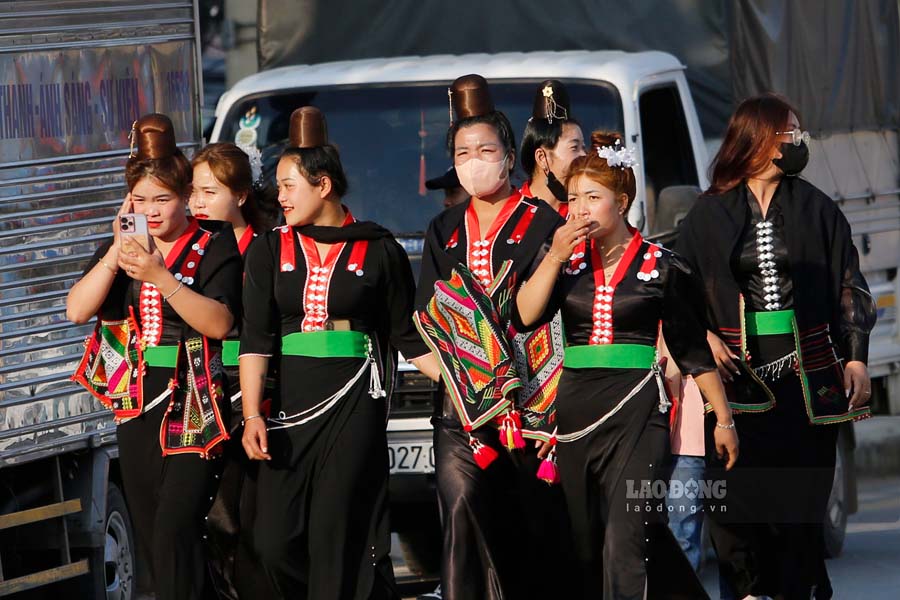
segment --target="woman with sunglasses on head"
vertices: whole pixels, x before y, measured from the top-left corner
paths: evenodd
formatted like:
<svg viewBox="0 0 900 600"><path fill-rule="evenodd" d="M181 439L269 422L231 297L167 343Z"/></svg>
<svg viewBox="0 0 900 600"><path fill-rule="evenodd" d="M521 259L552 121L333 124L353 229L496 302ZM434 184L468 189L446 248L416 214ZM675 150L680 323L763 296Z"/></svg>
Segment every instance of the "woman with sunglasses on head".
<svg viewBox="0 0 900 600"><path fill-rule="evenodd" d="M712 538L719 557L722 574L739 599L753 594L787 598L829 598L832 593L825 568L822 524L833 480L838 423L867 417L871 385L866 366L869 333L875 322L875 307L860 269L848 222L836 204L825 194L799 176L808 161L809 134L801 130L798 112L781 96L766 94L742 101L730 121L722 145L712 165L712 184L681 224L677 248L701 276L712 322L707 338L723 378L741 435L741 466L727 475L715 470L709 476L727 479L729 512L712 516Z"/></svg>
<svg viewBox="0 0 900 600"><path fill-rule="evenodd" d="M720 424L714 446L732 465L737 458L737 439L714 360L705 341L706 328L689 268L679 257L646 240L628 223L625 216L635 196L634 155L615 133L593 132L590 153L573 161L567 182L570 210L569 221L554 234L552 245L544 249L516 298L516 323L519 328L536 327L561 310L567 340L563 371L557 394L557 450L561 480L573 526L586 596L611 600L650 598L702 598L707 596L667 526L660 495L644 492L666 482L669 458L668 401L657 356L660 328L668 343L668 350L683 373L692 374L706 397L712 402Z"/></svg>
<svg viewBox="0 0 900 600"><path fill-rule="evenodd" d="M223 465L217 494L206 520L210 572L213 585L220 599L234 599L251 594L265 594L267 582L252 548L251 526L255 511L256 489L256 466L249 463L241 442L241 425L242 415L238 368L238 337L236 328L223 344L222 359L230 386L230 414L229 431L231 438L224 446ZM231 223L241 255L245 257L251 242L262 232L269 230L274 225L261 207L262 165L258 149L240 147L232 143L221 142L206 145L192 159L193 174L192 189L189 204L192 215L211 229L221 223Z"/></svg>
<svg viewBox="0 0 900 600"><path fill-rule="evenodd" d="M518 390L522 387L510 327L511 300L529 263L563 220L545 203L524 197L509 182L515 163L515 137L506 115L495 109L486 79L474 74L457 78L448 89L453 119L446 139L460 182L472 198L439 214L430 224L426 237L416 303L416 322L433 355L423 362L423 371L434 379L442 378L448 392L434 419L436 481L443 528L442 594L445 599L531 598L537 588L528 583L531 568L542 568L543 559L523 557L521 551L530 543L521 513L534 498L524 498L517 484L526 435L549 436L550 423L545 421L551 410L525 412ZM550 444L540 444L546 453ZM556 385L548 378L545 385Z"/></svg>
<svg viewBox="0 0 900 600"><path fill-rule="evenodd" d="M260 463L254 542L279 596L286 598L379 600L398 597L394 584L387 517L388 465L386 434L388 399L398 349L408 358L429 354L412 323L414 281L407 254L388 231L373 222L358 221L341 201L348 187L337 148L329 142L324 114L307 105L291 113L288 145L277 164L277 183L286 225L264 234L250 248L245 264L244 314L239 357L244 422L243 445L248 456ZM279 360L279 390L268 418L259 411L270 360Z"/></svg>
<svg viewBox="0 0 900 600"><path fill-rule="evenodd" d="M97 326L75 378L116 414L119 460L125 492L139 548L139 555L149 559L156 599L203 599L205 566L202 541L204 517L215 493L219 462L207 459L219 455L228 434L224 419L227 390L221 364L221 340L229 334L240 311L241 262L234 236L228 224L206 229L185 213L191 182L191 165L176 145L173 123L164 115L149 114L136 121L132 134L137 151L127 159L125 176L129 193L114 224L115 237L101 245L67 299L67 315L73 322L84 323L97 314ZM121 227L139 219L131 213L146 216L150 247L145 249L135 238L123 236Z"/></svg>

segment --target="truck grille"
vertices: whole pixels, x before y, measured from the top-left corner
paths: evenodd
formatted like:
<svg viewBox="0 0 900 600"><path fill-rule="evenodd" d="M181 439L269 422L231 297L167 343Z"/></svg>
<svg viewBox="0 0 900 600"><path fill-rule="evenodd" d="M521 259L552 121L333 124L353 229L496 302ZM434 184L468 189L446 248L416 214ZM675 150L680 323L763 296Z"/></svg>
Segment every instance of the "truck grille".
<svg viewBox="0 0 900 600"><path fill-rule="evenodd" d="M441 387L418 371L400 371L398 375L397 387L394 392L392 400L392 412L395 416L414 417L428 417L432 415L441 395Z"/></svg>

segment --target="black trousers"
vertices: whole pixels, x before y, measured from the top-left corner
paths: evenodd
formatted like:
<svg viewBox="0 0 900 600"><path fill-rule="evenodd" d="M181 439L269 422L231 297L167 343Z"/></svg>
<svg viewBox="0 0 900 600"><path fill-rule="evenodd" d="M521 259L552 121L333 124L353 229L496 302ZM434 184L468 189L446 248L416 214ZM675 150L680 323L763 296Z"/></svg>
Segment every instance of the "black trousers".
<svg viewBox="0 0 900 600"><path fill-rule="evenodd" d="M196 454L162 456L159 438L161 423L168 404L164 401L150 411L119 426L117 432L124 491L136 537L138 556L148 559L152 571L153 587L157 600L199 600L203 598L205 577L204 518L212 502L216 489L219 461L205 459ZM138 569L143 566L139 558Z"/></svg>

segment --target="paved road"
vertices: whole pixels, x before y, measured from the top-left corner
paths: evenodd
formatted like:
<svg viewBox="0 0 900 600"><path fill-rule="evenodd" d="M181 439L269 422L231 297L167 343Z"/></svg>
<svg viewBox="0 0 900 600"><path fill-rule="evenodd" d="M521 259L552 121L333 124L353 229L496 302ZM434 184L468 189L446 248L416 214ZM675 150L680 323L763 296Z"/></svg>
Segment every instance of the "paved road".
<svg viewBox="0 0 900 600"><path fill-rule="evenodd" d="M828 562L828 567L835 593L834 600L895 600L900 598L900 473L897 476L859 481L859 512L850 518L843 552L841 556ZM708 563L703 574L704 585L712 598L718 598L718 587L713 563ZM417 591L407 587L406 593L411 594Z"/></svg>
<svg viewBox="0 0 900 600"><path fill-rule="evenodd" d="M831 560L828 564L836 599L851 599L862 598L875 600L900 598L900 474L892 477L859 482L859 512L850 518L843 554L838 558Z"/></svg>
<svg viewBox="0 0 900 600"><path fill-rule="evenodd" d="M835 594L835 600L895 600L900 597L900 476L858 481L859 511L849 519L843 552L840 557L828 561L828 568ZM704 585L712 598L718 598L718 587L713 565L709 563L703 575Z"/></svg>

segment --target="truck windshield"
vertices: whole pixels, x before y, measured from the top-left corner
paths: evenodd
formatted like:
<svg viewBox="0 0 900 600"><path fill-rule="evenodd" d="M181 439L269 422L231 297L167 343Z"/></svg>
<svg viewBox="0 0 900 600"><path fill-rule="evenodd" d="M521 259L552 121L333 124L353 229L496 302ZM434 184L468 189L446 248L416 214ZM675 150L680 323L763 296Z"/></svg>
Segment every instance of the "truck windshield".
<svg viewBox="0 0 900 600"><path fill-rule="evenodd" d="M349 184L345 201L357 218L376 221L402 238L420 237L433 217L442 210L443 191L425 191L424 180L443 174L451 163L446 147L446 136L449 123L447 89L443 84L338 87L296 90L250 96L235 104L225 119L219 140L233 142L243 126L256 125L255 119L243 119L253 108L259 119L256 129L257 144L263 153L265 179L273 183L278 157L287 140L289 116L298 106L315 105L327 115L330 139L339 149ZM597 128L622 131L622 109L618 93L612 85L596 82L567 82L574 114L581 124L586 138ZM518 145L531 110L534 93L539 80L491 84L495 106L506 114L513 126ZM519 166L514 184L525 180ZM410 255L415 256L415 248L409 247Z"/></svg>

